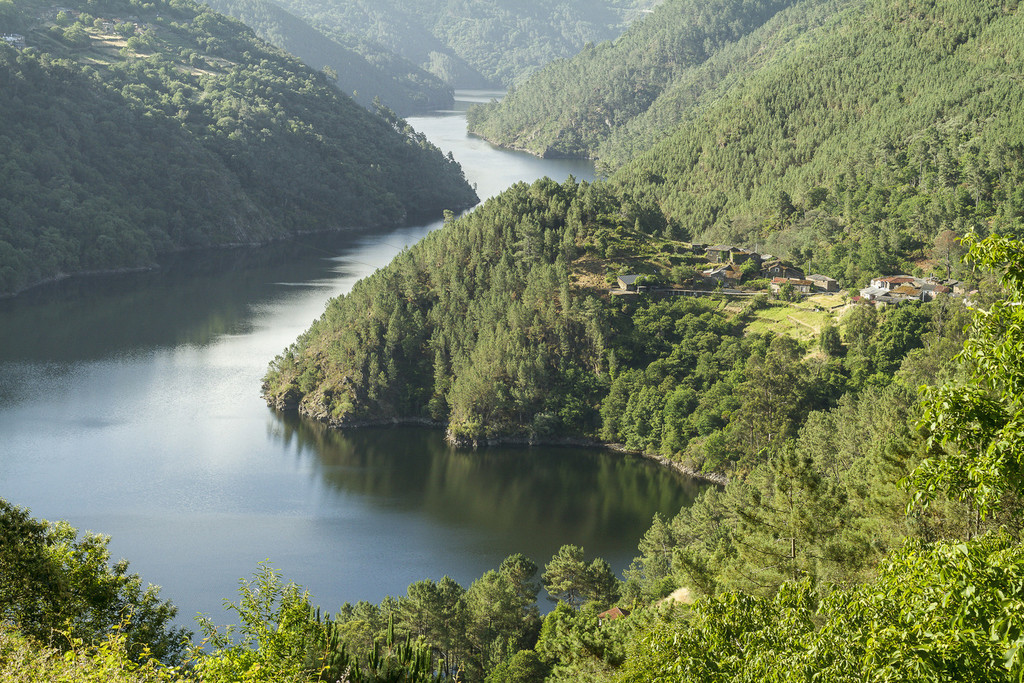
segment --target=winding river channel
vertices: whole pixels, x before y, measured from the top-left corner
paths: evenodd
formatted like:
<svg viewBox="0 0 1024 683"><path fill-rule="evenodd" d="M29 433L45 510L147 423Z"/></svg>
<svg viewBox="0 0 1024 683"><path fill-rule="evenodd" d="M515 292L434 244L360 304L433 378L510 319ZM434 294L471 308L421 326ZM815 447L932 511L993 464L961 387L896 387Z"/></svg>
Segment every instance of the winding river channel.
<svg viewBox="0 0 1024 683"><path fill-rule="evenodd" d="M269 410L260 398L260 381L269 360L286 347L323 311L326 302L435 228L440 222L369 237L312 237L284 245L176 256L155 272L67 280L0 303L0 496L42 517L110 535L112 552L180 607L179 622L192 626L195 613L221 614L224 599L235 599L238 582L265 560L311 592L316 602L331 611L343 603L403 594L409 582L449 575L465 585L512 553L523 551L542 566L563 543L583 545L588 556L603 555L619 573L628 565L655 511L670 515L693 500L699 485L643 460L591 449L551 448L489 448L474 452L449 449L438 431L410 428L361 430L341 433ZM591 179L594 171L587 163L545 160L500 150L466 135L464 112L455 110L409 120L445 152L452 151L483 199L515 182L543 177ZM475 98L489 98L489 93L460 93L460 107Z"/></svg>

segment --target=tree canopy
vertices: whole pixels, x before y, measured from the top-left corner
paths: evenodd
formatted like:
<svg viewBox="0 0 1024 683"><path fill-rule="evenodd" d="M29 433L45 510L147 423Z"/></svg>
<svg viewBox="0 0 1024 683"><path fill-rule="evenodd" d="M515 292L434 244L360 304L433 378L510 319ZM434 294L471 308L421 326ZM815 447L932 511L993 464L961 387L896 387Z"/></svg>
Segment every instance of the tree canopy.
<svg viewBox="0 0 1024 683"><path fill-rule="evenodd" d="M458 165L386 109L374 116L337 91L323 75L261 41L240 24L188 0L165 0L155 3L83 1L55 19L48 19L42 3L18 4L17 11L29 48L20 50L0 44L0 123L0 294L10 294L39 281L78 272L150 267L159 252L231 244L254 244L315 230L362 229L401 224L416 215L439 216L443 209L467 207L477 201Z"/></svg>

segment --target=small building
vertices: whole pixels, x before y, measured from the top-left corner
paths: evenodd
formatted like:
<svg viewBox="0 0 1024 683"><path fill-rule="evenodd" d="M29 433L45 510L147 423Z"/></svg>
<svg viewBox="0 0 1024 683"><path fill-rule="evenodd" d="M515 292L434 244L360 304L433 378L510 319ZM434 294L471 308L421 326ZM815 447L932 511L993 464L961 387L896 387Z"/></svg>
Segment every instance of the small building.
<svg viewBox="0 0 1024 683"><path fill-rule="evenodd" d="M907 275L890 276L874 278L870 281L870 286L890 291L902 285L909 284L913 285L916 279Z"/></svg>
<svg viewBox="0 0 1024 683"><path fill-rule="evenodd" d="M641 276L638 274L629 274L625 275L621 275L617 277L617 282L619 289L629 291L637 291L636 280Z"/></svg>
<svg viewBox="0 0 1024 683"><path fill-rule="evenodd" d="M838 292L840 288L838 281L825 275L817 274L813 274L805 278L815 283L815 288L829 292Z"/></svg>
<svg viewBox="0 0 1024 683"><path fill-rule="evenodd" d="M761 265L762 274L766 277L777 278L800 279L804 279L804 271L794 266L789 262L778 259L766 261Z"/></svg>
<svg viewBox="0 0 1024 683"><path fill-rule="evenodd" d="M702 275L705 279L724 284L734 284L739 282L742 277L741 271L732 264L719 265L711 268L702 272Z"/></svg>
<svg viewBox="0 0 1024 683"><path fill-rule="evenodd" d="M747 260L754 259L760 262L760 256L755 253L739 247L728 245L715 245L706 248L705 253L709 260L720 263L726 263L741 264Z"/></svg>
<svg viewBox="0 0 1024 683"><path fill-rule="evenodd" d="M801 294L810 294L815 287L814 281L797 278L774 277L770 284L770 291L775 294L779 294L783 286L787 284L791 285L795 291Z"/></svg>
<svg viewBox="0 0 1024 683"><path fill-rule="evenodd" d="M915 285L914 283L905 283L889 291L891 295L903 297L909 299L923 300L923 290Z"/></svg>
<svg viewBox="0 0 1024 683"><path fill-rule="evenodd" d="M614 607L603 612L598 615L598 620L599 626L608 621L612 621L629 616L630 610L618 607Z"/></svg>

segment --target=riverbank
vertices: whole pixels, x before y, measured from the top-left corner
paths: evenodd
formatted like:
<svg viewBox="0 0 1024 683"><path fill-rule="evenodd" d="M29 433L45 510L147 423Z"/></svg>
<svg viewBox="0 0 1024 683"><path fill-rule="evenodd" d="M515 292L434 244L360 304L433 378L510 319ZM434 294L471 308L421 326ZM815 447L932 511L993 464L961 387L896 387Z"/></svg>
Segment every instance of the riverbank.
<svg viewBox="0 0 1024 683"><path fill-rule="evenodd" d="M629 449L623 444L609 443L583 437L541 437L522 435L512 435L474 439L454 435L445 423L427 418L408 417L350 420L328 420L317 416L299 413L295 406L267 404L277 412L291 412L325 425L332 429L339 430L405 426L445 429L445 441L455 448L471 450L493 446L550 447L576 447L601 449L644 458L692 479L703 481L720 486L728 485L729 477L717 472L703 472L659 454Z"/></svg>
<svg viewBox="0 0 1024 683"><path fill-rule="evenodd" d="M446 430L446 441L453 446L461 448L474 448L503 445L573 447L598 448L635 456L654 461L665 468L673 470L690 478L722 486L726 485L729 480L725 474L701 472L662 455L629 449L624 444L604 442L597 440L580 437L552 437L538 438L531 436L516 436L494 437L483 439L470 439L455 436L450 430Z"/></svg>

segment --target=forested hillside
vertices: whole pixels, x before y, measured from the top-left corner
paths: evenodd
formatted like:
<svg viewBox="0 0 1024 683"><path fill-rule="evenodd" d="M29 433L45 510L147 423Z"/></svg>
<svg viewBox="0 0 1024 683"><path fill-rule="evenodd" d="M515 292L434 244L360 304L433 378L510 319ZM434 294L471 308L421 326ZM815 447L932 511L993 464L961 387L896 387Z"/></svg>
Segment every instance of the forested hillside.
<svg viewBox="0 0 1024 683"><path fill-rule="evenodd" d="M156 253L175 249L267 241L304 231L397 225L415 214L436 216L445 208L469 207L477 200L458 166L389 112L373 115L336 90L326 77L260 40L241 24L187 0L144 3L111 1L58 12L45 3L3 3L4 20L26 37L25 50L0 45L0 204L0 293L10 293L45 279L76 272L150 266Z"/></svg>
<svg viewBox="0 0 1024 683"><path fill-rule="evenodd" d="M375 99L402 115L451 108L454 102L452 89L439 79L393 53L365 44L356 49L339 44L268 0L210 0L206 3L218 11L238 19L254 30L261 38L298 57L314 69L330 69L329 75L336 76L339 88L365 107L371 108Z"/></svg>
<svg viewBox="0 0 1024 683"><path fill-rule="evenodd" d="M949 301L899 308L879 314L869 306L819 318L807 342L777 332L779 316L765 294L728 306L716 299L615 299L604 288L617 272L642 272L663 283L694 276L693 257L686 244L663 235L671 227L660 214L614 195L606 185L569 181L561 185L549 180L514 187L431 235L329 305L325 315L274 363L263 388L270 403L339 426L396 419L431 419L446 424L454 441L478 442L496 438L547 439L574 436L624 443L629 449L659 453L701 472L745 471L762 460L766 449L797 433L811 411L834 408L843 397L888 386L909 353L928 345L934 364L908 360L915 380L930 381L940 360L955 350L957 308ZM816 348L818 335L834 337ZM845 344L837 342L840 324Z"/></svg>
<svg viewBox="0 0 1024 683"><path fill-rule="evenodd" d="M471 126L489 137L541 153L597 155L614 174L611 182L634 201L656 206L683 239L754 244L856 285L870 272L911 270L943 231L996 226L999 231L1020 232L1023 200L1018 191L1024 135L1017 112L1023 95L1013 64L1023 48L1024 16L1017 7L994 2L912 8L886 1L801 2L781 11L741 39L701 53L702 64L676 66L668 38L656 30L675 17L679 36L701 35L681 0L659 7L665 22L643 21L616 43L603 45L571 62L554 65L519 89L500 106L472 110ZM657 83L655 89L599 86L603 71L612 73L611 83ZM750 23L762 14L743 14Z"/></svg>
<svg viewBox="0 0 1024 683"><path fill-rule="evenodd" d="M555 61L509 92L502 102L476 106L469 112L469 130L496 143L550 157L609 158L608 140L682 89L688 91L685 108L680 102L669 120L662 120L647 142L682 122L688 110L698 104L693 94L699 93L705 99L713 97L725 74L740 69L734 58L723 65L722 55L738 41L751 35L746 42L764 48L763 37L779 33L766 24L788 7L803 4L793 0L748 0L740 3L727 0L668 0L632 25L620 38L586 48L572 58ZM791 30L783 40L791 40L796 32ZM625 136L629 142L640 133Z"/></svg>
<svg viewBox="0 0 1024 683"><path fill-rule="evenodd" d="M495 142L540 154L593 157L612 171L675 132L724 148L735 142L741 151L777 155L770 131L783 133L814 121L818 126L812 140L808 135L787 135L794 148L789 165L804 165L814 156L833 166L853 141L888 139L895 145L929 126L944 124L943 113L969 101L998 100L1012 70L1010 55L1019 50L1019 10L1004 3L913 8L866 0L805 0L798 2L695 3L690 0L669 0L617 40L588 49L571 60L553 63L521 85L500 104L478 107L471 112L470 129ZM950 88L949 77L968 86ZM833 106L839 99L851 106Z"/></svg>
<svg viewBox="0 0 1024 683"><path fill-rule="evenodd" d="M1024 49L1024 12L998 1L911 9L899 3L874 1L841 12L831 26L796 44L783 58L771 61L632 162L615 175L615 183L655 200L665 214L678 220L686 233L739 241L770 238L790 239L795 231L816 232L806 221L806 210L818 207L856 233L859 245L898 244L909 250L915 242L927 244L943 227L1020 233L1022 208L1019 179L1024 149L1024 123L1017 115L1024 93L1012 65ZM804 244L819 257L830 251L819 247L835 239L824 237L819 228L815 246ZM864 254L846 266L863 266L871 257ZM834 249L826 259L837 261Z"/></svg>
<svg viewBox="0 0 1024 683"><path fill-rule="evenodd" d="M834 409L812 411L798 433L765 448L766 455L746 476L736 477L723 489L711 489L669 523L656 517L625 583L615 579L607 563L566 544L544 565L516 553L465 587L450 578L424 579L378 603L345 604L329 617L313 606L313 597L263 563L231 606L240 623L223 628L200 616L204 644L185 649L167 622L175 610L127 571L127 562L110 565L104 538L32 519L27 512L0 500L0 677L23 681L286 681L550 683L586 680L627 683L653 681L781 680L1016 681L1024 674L1024 556L1021 551L1020 409L1024 351L1024 260L1021 242L993 236L979 242L969 237L970 258L999 279L972 318L966 338L933 330L925 353L908 354L895 378L876 377L869 388L847 394ZM536 603L542 588L557 607L542 619ZM921 381L932 385L918 398L909 387Z"/></svg>
<svg viewBox="0 0 1024 683"><path fill-rule="evenodd" d="M534 0L471 0L454 3L441 0L347 0L341 3L322 0L277 0L279 4L346 45L354 38L376 44L410 61L458 88L504 87L552 60L572 56L588 43L612 39L644 9L657 4L654 0L559 0L553 3Z"/></svg>

